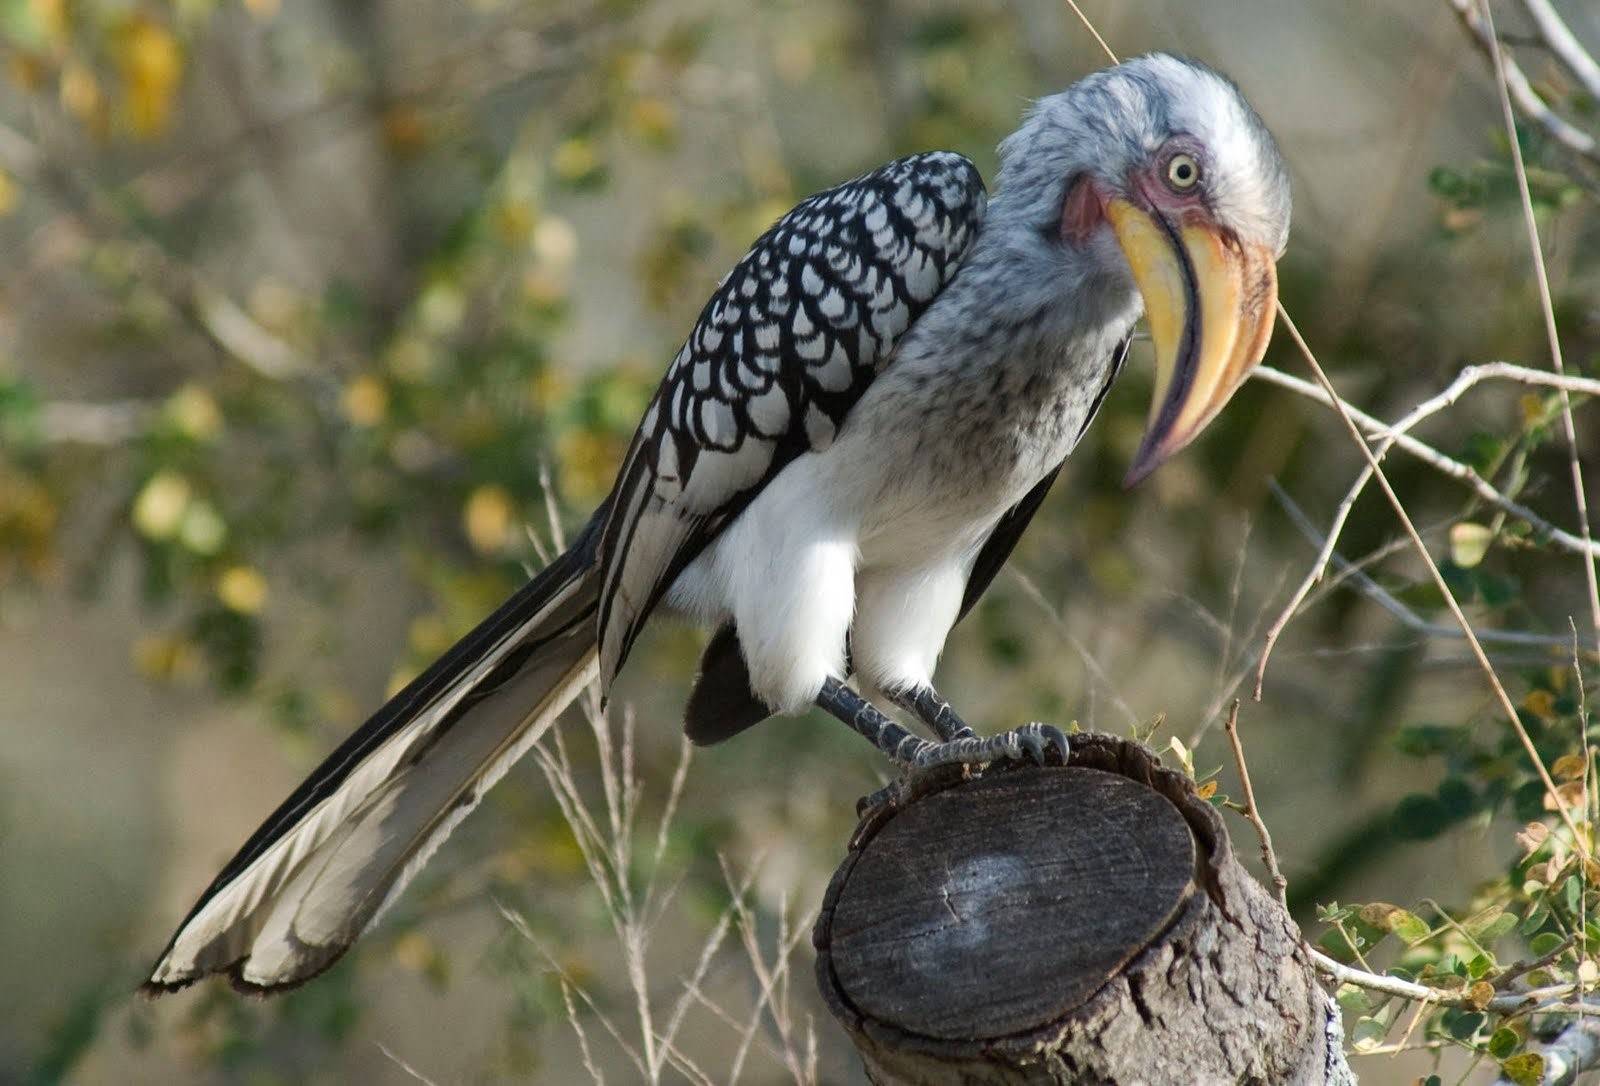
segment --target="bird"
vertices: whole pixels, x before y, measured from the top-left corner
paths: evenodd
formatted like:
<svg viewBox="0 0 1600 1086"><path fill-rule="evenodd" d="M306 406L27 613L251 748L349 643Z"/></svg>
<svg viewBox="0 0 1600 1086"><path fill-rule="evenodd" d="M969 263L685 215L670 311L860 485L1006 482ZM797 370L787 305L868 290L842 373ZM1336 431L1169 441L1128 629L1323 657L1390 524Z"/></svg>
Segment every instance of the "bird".
<svg viewBox="0 0 1600 1086"><path fill-rule="evenodd" d="M969 158L946 150L909 155L805 199L768 229L714 289L645 411L608 496L569 547L356 730L274 811L200 895L141 986L148 995L177 990L213 973L256 995L293 989L334 965L489 789L592 682L607 690L649 618L671 613L711 631L683 719L696 744L720 743L771 716L819 708L862 734L909 773L951 763L1065 759L1068 737L1042 723L982 737L935 690L932 674L948 633L992 583L1120 372L1141 315L1147 324L1156 372L1148 426L1124 481L1133 486L1200 434L1264 355L1276 316L1277 262L1287 246L1292 199L1286 164L1268 128L1234 83L1198 60L1155 52L1104 68L1032 103L1000 148L994 196ZM917 736L885 710L922 722L936 738Z"/></svg>

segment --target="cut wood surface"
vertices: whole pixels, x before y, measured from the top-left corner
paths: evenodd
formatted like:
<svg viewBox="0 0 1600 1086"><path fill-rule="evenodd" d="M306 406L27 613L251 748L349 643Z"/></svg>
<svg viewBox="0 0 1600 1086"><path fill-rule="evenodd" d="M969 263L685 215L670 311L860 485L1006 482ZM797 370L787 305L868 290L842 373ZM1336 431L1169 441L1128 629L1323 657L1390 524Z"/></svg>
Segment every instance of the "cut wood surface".
<svg viewBox="0 0 1600 1086"><path fill-rule="evenodd" d="M1291 919L1238 864L1216 811L1142 746L1109 736L1078 735L1069 766L1007 768L970 780L931 784L897 808L868 812L830 888L815 930L819 984L831 1010L850 1033L875 1083L1353 1083L1340 1050L1337 1012L1319 986Z"/></svg>

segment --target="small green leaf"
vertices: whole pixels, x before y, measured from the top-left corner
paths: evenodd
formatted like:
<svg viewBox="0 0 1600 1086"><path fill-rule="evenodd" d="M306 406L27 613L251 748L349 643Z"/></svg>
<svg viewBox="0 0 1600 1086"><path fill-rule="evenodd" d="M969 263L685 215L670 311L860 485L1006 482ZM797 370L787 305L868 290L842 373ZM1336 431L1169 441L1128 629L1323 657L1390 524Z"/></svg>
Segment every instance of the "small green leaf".
<svg viewBox="0 0 1600 1086"><path fill-rule="evenodd" d="M1502 906L1494 905L1482 910L1463 921L1462 926L1469 935L1481 942L1483 934L1491 925L1499 922L1505 911Z"/></svg>
<svg viewBox="0 0 1600 1086"><path fill-rule="evenodd" d="M1507 1027L1500 1027L1491 1037L1487 1046L1490 1055L1499 1060L1504 1060L1514 1054L1521 1043L1521 1039L1515 1031Z"/></svg>
<svg viewBox="0 0 1600 1086"><path fill-rule="evenodd" d="M1449 535L1452 559L1455 564L1465 569L1470 569L1481 563L1494 539L1494 532L1486 526L1472 522L1463 521L1452 526Z"/></svg>
<svg viewBox="0 0 1600 1086"><path fill-rule="evenodd" d="M1393 933L1409 946L1414 945L1426 939L1430 933L1429 925L1405 909L1387 903L1377 902L1363 907L1360 912L1360 920L1382 931Z"/></svg>
<svg viewBox="0 0 1600 1086"><path fill-rule="evenodd" d="M1543 1058L1539 1053L1525 1052L1511 1057L1500 1064L1502 1074L1518 1086L1539 1086L1544 1077L1545 1066Z"/></svg>
<svg viewBox="0 0 1600 1086"><path fill-rule="evenodd" d="M1517 924L1517 918L1514 913L1503 911L1475 934L1481 945L1488 947L1510 932Z"/></svg>
<svg viewBox="0 0 1600 1086"><path fill-rule="evenodd" d="M1581 881L1577 875L1571 875L1566 881L1564 888L1564 896L1568 912L1575 915L1579 912L1582 899L1582 888Z"/></svg>
<svg viewBox="0 0 1600 1086"><path fill-rule="evenodd" d="M1359 1018L1351 1033L1351 1047L1357 1052L1365 1052L1377 1047L1382 1043L1388 1032L1390 1025L1375 1017L1366 1016Z"/></svg>
<svg viewBox="0 0 1600 1086"><path fill-rule="evenodd" d="M1483 1024L1485 1017L1481 1012L1462 1013L1449 1021L1446 1027L1451 1036L1458 1040L1465 1040L1471 1037Z"/></svg>
<svg viewBox="0 0 1600 1086"><path fill-rule="evenodd" d="M1529 944L1530 952L1537 958L1542 958L1556 950L1564 942L1564 938L1556 932L1544 932L1533 937Z"/></svg>
<svg viewBox="0 0 1600 1086"><path fill-rule="evenodd" d="M1542 903L1533 907L1527 915L1520 928L1521 935L1531 935L1538 931L1548 920L1549 913Z"/></svg>
<svg viewBox="0 0 1600 1086"><path fill-rule="evenodd" d="M1345 1012L1359 1017L1372 1014L1375 1008L1372 998L1366 990L1354 985L1346 984L1340 986L1336 994L1336 1001Z"/></svg>
<svg viewBox="0 0 1600 1086"><path fill-rule="evenodd" d="M1467 963L1468 974L1472 979L1477 980L1488 974L1495 966L1495 960L1488 954L1478 954Z"/></svg>

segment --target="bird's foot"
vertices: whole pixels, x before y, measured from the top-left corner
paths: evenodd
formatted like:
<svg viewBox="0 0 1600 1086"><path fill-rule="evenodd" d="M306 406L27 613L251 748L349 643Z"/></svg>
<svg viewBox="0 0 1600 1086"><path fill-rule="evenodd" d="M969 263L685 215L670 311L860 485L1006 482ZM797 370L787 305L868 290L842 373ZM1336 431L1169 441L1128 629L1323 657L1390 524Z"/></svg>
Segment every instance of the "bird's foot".
<svg viewBox="0 0 1600 1086"><path fill-rule="evenodd" d="M1011 731L991 736L979 737L970 732L958 738L941 742L931 742L910 737L917 745L903 744L902 749L890 752L902 766L902 774L877 791L860 799L857 804L858 818L873 819L904 806L912 800L964 777L976 775L982 767L994 767L1000 764L1066 765L1070 751L1069 740L1060 728L1040 723L1029 723Z"/></svg>
<svg viewBox="0 0 1600 1086"><path fill-rule="evenodd" d="M901 806L914 796L985 765L1026 762L1065 765L1070 750L1066 734L1052 725L1033 723L994 736L979 737L930 689L897 696L895 700L913 711L943 737L933 742L910 733L838 679L828 678L818 695L816 704L868 739L904 769L901 778L858 802L858 813Z"/></svg>
<svg viewBox="0 0 1600 1086"><path fill-rule="evenodd" d="M927 743L913 754L908 763L913 772L949 764L980 765L1003 761L1016 762L1030 761L1040 765L1065 765L1069 754L1069 742L1064 732L1055 726L1034 722L997 735L979 737L970 733L964 737L937 743Z"/></svg>

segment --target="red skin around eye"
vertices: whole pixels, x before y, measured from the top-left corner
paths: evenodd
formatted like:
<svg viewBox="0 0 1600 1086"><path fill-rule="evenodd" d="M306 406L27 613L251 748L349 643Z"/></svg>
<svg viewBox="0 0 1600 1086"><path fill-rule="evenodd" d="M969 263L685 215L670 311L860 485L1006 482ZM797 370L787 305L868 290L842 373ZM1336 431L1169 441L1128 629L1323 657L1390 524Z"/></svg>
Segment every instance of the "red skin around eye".
<svg viewBox="0 0 1600 1086"><path fill-rule="evenodd" d="M1200 193L1202 186L1197 185L1188 192L1176 192L1164 182L1165 161L1156 161L1130 174L1126 187L1128 196L1136 203L1175 222L1199 219L1210 221L1211 215ZM1087 173L1071 181L1061 209L1060 233L1064 240L1075 245L1084 245L1105 220L1105 205L1115 194Z"/></svg>
<svg viewBox="0 0 1600 1086"><path fill-rule="evenodd" d="M1081 175L1071 183L1062 207L1060 229L1063 239L1075 245L1085 245L1093 233L1105 220L1105 204L1107 198L1096 181L1087 175Z"/></svg>

